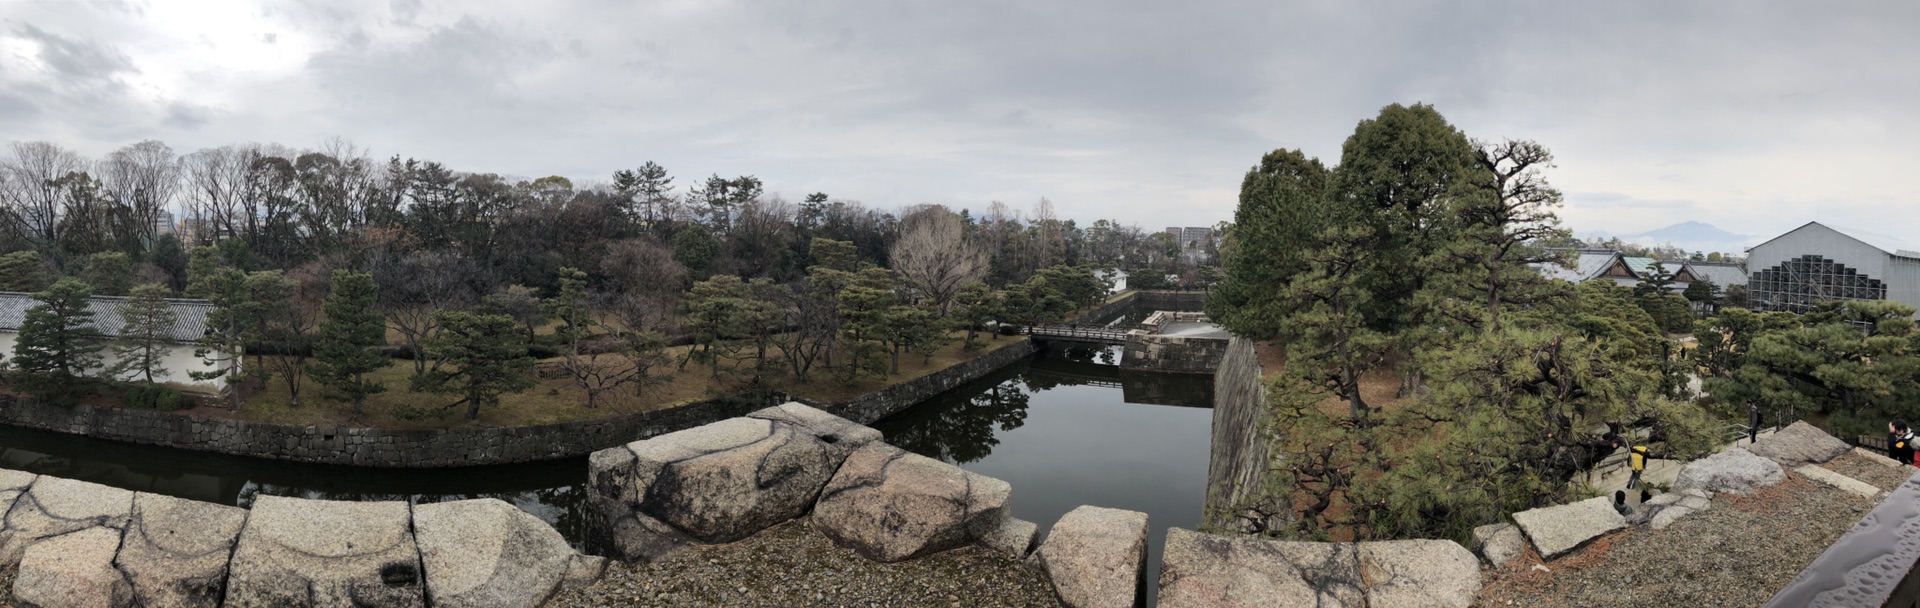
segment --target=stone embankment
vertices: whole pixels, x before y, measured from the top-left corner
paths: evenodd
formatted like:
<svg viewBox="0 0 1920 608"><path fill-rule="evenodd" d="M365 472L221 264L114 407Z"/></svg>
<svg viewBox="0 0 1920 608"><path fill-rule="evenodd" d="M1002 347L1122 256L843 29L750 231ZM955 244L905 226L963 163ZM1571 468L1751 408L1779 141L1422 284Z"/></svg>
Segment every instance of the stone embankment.
<svg viewBox="0 0 1920 608"><path fill-rule="evenodd" d="M1011 488L1007 483L885 444L879 431L799 403L791 403L597 452L590 457L589 503L595 528L589 541L601 552L626 561L655 562L672 559L696 547L733 542L801 516L833 542L877 563L899 562L967 546L981 546L1023 559L1050 575L1056 592L1068 606L1132 606L1141 595L1146 545L1146 517L1143 513L1083 507L1063 518L1046 544L1037 545L1039 525L1010 517Z"/></svg>
<svg viewBox="0 0 1920 608"><path fill-rule="evenodd" d="M359 606L539 606L563 588L593 583L604 567L605 559L577 554L553 527L496 498L411 506L405 502L346 502L260 496L250 510L0 469L0 506L6 513L0 531L0 568L18 569L10 592L17 603L44 608L68 607Z"/></svg>

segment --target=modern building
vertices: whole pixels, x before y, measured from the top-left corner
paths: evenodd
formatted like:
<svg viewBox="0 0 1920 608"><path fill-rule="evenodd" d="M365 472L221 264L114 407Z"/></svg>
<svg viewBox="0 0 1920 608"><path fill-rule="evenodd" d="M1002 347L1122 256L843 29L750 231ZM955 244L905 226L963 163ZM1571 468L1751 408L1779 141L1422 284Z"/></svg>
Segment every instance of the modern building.
<svg viewBox="0 0 1920 608"><path fill-rule="evenodd" d="M204 347L199 342L208 332L207 317L214 307L209 301L195 299L167 299L176 319L163 360L166 373L155 377L156 381L172 385L184 392L205 395L220 395L225 389L224 381L218 379L200 380L191 377L190 372L210 372L219 369L195 354L196 349ZM26 311L37 303L29 293L0 292L0 353L10 358ZM93 324L102 336L110 340L118 338L125 324L117 310L126 297L93 296L88 303L88 309L94 313ZM103 356L103 367L113 365L115 359L109 349ZM96 374L101 370L88 370Z"/></svg>
<svg viewBox="0 0 1920 608"><path fill-rule="evenodd" d="M1751 307L1757 310L1806 311L1815 308L1822 302L1853 299L1885 299L1920 308L1920 248L1888 235L1810 222L1798 228L1748 249L1748 296Z"/></svg>
<svg viewBox="0 0 1920 608"><path fill-rule="evenodd" d="M1203 248L1213 240L1212 228L1208 227L1169 227L1164 231L1176 239L1180 244L1182 248L1190 249Z"/></svg>

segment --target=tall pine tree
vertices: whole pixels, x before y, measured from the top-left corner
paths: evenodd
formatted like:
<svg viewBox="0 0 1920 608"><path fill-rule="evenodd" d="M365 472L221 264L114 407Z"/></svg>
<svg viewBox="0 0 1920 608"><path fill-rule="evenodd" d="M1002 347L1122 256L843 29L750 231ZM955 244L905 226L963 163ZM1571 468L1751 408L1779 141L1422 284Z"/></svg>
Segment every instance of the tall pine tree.
<svg viewBox="0 0 1920 608"><path fill-rule="evenodd" d="M353 413L356 418L362 414L365 397L386 391L385 384L367 379L367 374L387 367L392 362L376 348L385 344L385 317L376 309L377 289L371 274L336 269L332 274L331 289L323 304L324 319L320 325L313 350L317 363L313 373L316 380L345 394L352 400Z"/></svg>
<svg viewBox="0 0 1920 608"><path fill-rule="evenodd" d="M130 296L117 304L116 310L122 321L117 343L112 350L116 362L106 370L109 378L132 375L147 383L154 383L154 377L168 375L163 361L169 351L177 318L172 305L165 300L170 291L160 284L146 284L135 288Z"/></svg>
<svg viewBox="0 0 1920 608"><path fill-rule="evenodd" d="M87 371L100 366L104 342L93 323L95 314L88 307L91 290L85 282L75 278L63 278L33 297L38 303L27 309L15 342L13 364L16 370L16 383L33 395L48 399L66 401L76 396L85 385Z"/></svg>

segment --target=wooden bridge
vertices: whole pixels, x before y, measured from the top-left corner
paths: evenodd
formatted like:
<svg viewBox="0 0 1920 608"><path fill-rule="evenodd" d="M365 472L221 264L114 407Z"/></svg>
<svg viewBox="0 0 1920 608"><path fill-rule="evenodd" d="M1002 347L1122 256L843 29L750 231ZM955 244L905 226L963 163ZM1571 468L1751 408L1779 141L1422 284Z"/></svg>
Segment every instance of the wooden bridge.
<svg viewBox="0 0 1920 608"><path fill-rule="evenodd" d="M1026 334L1033 338L1049 340L1085 342L1108 344L1125 344L1128 330L1103 326L1085 325L1048 324L1028 326Z"/></svg>

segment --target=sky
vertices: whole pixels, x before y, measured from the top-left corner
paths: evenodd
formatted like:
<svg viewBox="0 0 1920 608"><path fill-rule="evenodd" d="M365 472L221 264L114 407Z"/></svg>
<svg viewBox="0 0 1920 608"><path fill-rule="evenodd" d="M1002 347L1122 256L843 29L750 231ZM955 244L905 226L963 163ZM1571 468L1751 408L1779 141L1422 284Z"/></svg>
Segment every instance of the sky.
<svg viewBox="0 0 1920 608"><path fill-rule="evenodd" d="M1231 220L1242 175L1268 150L1296 147L1333 165L1354 126L1390 103L1430 103L1470 137L1532 139L1556 153L1547 179L1567 195L1562 220L1579 233L1629 234L1695 219L1741 234L1773 235L1814 220L1899 234L1920 223L1920 3L1883 1L1777 2L1627 1L1583 3L1256 1L682 1L317 0L306 2L0 0L0 142L47 140L95 157L140 140L161 139L179 152L250 141L316 149L337 138L385 156L438 160L457 170L602 183L615 171L655 160L686 184L709 175L754 175L790 201L816 191L886 209L929 202L979 210L995 199L1025 210L1045 196L1063 219L1116 219L1148 229Z"/></svg>

